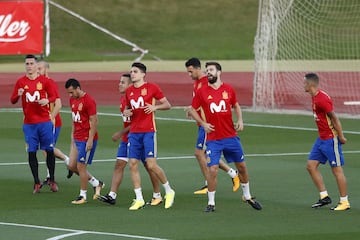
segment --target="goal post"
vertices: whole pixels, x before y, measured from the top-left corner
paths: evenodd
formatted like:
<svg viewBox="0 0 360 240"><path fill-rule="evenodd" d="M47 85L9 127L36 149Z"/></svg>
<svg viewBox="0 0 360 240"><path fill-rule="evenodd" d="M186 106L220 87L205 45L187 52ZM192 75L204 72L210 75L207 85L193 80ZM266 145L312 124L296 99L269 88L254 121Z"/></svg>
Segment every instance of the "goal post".
<svg viewBox="0 0 360 240"><path fill-rule="evenodd" d="M253 97L253 109L258 110L273 110L282 109L311 110L311 105L303 87L303 78L305 73L314 72L320 76L320 87L329 93L334 102L335 111L343 113L360 114L360 87L360 0L259 0L259 8L258 23L254 46L255 60L254 88Z"/></svg>

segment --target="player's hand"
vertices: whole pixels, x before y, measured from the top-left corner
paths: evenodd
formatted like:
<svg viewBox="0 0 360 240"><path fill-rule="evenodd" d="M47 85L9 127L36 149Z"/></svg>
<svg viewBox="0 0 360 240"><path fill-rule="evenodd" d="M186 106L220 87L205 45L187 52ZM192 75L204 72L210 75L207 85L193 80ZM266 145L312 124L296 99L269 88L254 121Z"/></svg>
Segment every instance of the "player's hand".
<svg viewBox="0 0 360 240"><path fill-rule="evenodd" d="M22 96L23 92L24 94L24 89L23 88L19 88L18 91L18 96Z"/></svg>
<svg viewBox="0 0 360 240"><path fill-rule="evenodd" d="M125 111L124 109L123 116L127 117L131 117L133 114L132 109L126 109Z"/></svg>
<svg viewBox="0 0 360 240"><path fill-rule="evenodd" d="M234 127L236 131L243 131L244 127L243 121L240 121L240 120L234 124Z"/></svg>
<svg viewBox="0 0 360 240"><path fill-rule="evenodd" d="M46 106L49 102L49 100L45 98L43 99L41 99L37 102L42 106Z"/></svg>
<svg viewBox="0 0 360 240"><path fill-rule="evenodd" d="M149 114L156 111L156 106L152 105L153 104L146 103L146 106L144 108L144 112L147 114Z"/></svg>
<svg viewBox="0 0 360 240"><path fill-rule="evenodd" d="M343 136L339 136L339 140L341 144L345 144L347 141L347 139Z"/></svg>
<svg viewBox="0 0 360 240"><path fill-rule="evenodd" d="M86 144L86 152L90 151L92 149L93 145L93 140L90 141L89 139Z"/></svg>
<svg viewBox="0 0 360 240"><path fill-rule="evenodd" d="M116 142L117 141L122 137L122 132L120 131L117 132L112 135L112 141Z"/></svg>
<svg viewBox="0 0 360 240"><path fill-rule="evenodd" d="M190 113L191 107L192 106L187 106L189 107L185 107L184 109L186 116L186 118L191 119L192 119L192 117Z"/></svg>
<svg viewBox="0 0 360 240"><path fill-rule="evenodd" d="M211 132L215 130L213 125L212 125L208 123L205 123L202 125L206 133L207 133Z"/></svg>

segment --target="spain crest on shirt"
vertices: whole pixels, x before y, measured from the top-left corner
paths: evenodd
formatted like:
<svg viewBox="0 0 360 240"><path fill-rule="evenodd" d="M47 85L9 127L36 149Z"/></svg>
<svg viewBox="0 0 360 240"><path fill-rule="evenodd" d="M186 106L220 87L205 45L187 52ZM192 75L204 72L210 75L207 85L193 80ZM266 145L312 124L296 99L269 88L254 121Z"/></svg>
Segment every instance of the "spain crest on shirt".
<svg viewBox="0 0 360 240"><path fill-rule="evenodd" d="M222 98L224 99L228 99L229 97L227 91L224 91L222 94Z"/></svg>
<svg viewBox="0 0 360 240"><path fill-rule="evenodd" d="M141 96L146 96L147 94L147 89L145 88L141 90Z"/></svg>
<svg viewBox="0 0 360 240"><path fill-rule="evenodd" d="M43 84L40 82L38 82L36 86L37 91L38 90L42 90L43 88Z"/></svg>
<svg viewBox="0 0 360 240"><path fill-rule="evenodd" d="M83 107L83 103L80 103L78 106L78 111L81 111Z"/></svg>

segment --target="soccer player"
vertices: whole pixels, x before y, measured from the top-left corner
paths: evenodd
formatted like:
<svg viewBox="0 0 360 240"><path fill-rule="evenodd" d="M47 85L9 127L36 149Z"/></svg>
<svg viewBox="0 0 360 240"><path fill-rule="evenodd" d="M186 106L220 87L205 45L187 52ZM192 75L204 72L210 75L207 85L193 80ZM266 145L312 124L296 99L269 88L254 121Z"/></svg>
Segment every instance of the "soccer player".
<svg viewBox="0 0 360 240"><path fill-rule="evenodd" d="M129 209L130 210L137 210L143 207L145 204L142 193L140 176L138 168L138 164L145 153L146 163L149 171L154 173L162 184L165 190L165 207L166 209L170 208L173 204L175 196L175 192L171 187L164 171L159 166L156 161L157 155L156 137L155 114L155 110L166 110L170 109L171 105L157 85L145 81L146 70L146 66L138 61L132 64L130 72L131 78L133 85L126 90L126 102L127 108L124 112L124 117L131 117L131 121L129 133L129 155L128 153L130 171L136 197ZM156 99L160 103L156 105Z"/></svg>
<svg viewBox="0 0 360 240"><path fill-rule="evenodd" d="M117 159L114 170L112 180L111 188L109 194L104 196L100 196L98 200L114 205L116 202L117 192L120 185L123 177L123 173L128 161L128 133L130 128L131 118L129 117L123 117L123 129L113 134L112 139L113 141L117 141L121 139L118 149L117 154ZM126 89L132 84L130 74L126 73L121 76L119 84L119 91L122 96L120 100L120 113L122 114L125 109L126 105L125 94ZM148 171L153 187L153 196L151 200L147 204L154 206L159 205L162 201L162 197L160 191L159 181L152 171ZM144 163L144 167L148 170L145 162ZM143 157L142 160L146 160Z"/></svg>
<svg viewBox="0 0 360 240"><path fill-rule="evenodd" d="M350 204L348 200L346 178L343 171L344 159L342 152L341 144L345 144L347 140L344 136L341 124L334 111L332 101L328 94L319 89L319 77L314 73L307 73L304 78L304 89L312 96L312 107L314 116L318 129L319 136L315 142L309 156L307 163L307 169L312 179L320 194L320 198L319 201L312 205L312 208L318 208L330 204L331 200L326 189L322 176L318 168L320 164L325 164L328 160L331 167L332 172L335 177L340 195L340 202L335 206L330 209L333 210L338 211L350 209Z"/></svg>
<svg viewBox="0 0 360 240"><path fill-rule="evenodd" d="M243 130L243 123L241 109L234 90L230 85L222 82L220 78L222 69L220 64L216 62L206 62L206 70L208 78L208 85L198 90L192 101L192 106L189 113L194 119L202 125L207 134L206 139L206 147L207 163L209 170L209 174L207 179L208 183L208 204L204 212L215 212L215 195L217 180L217 174L222 153L227 162L234 162L239 175L243 192L243 200L250 204L254 209L258 210L262 209L261 205L250 194L249 178L246 165L244 159L244 154L237 132ZM204 112L205 117L203 120L196 111L201 107ZM234 125L232 118L232 107L234 109L237 120Z"/></svg>
<svg viewBox="0 0 360 240"><path fill-rule="evenodd" d="M70 150L70 156L69 169L80 176L80 193L78 198L72 201L72 204L83 204L87 202L87 181L93 186L95 193L92 198L95 200L101 195L100 191L105 185L103 182L98 180L87 171L87 165L92 163L97 144L98 137L97 128L98 120L95 100L88 94L82 90L78 80L71 78L65 83L65 87L70 96L70 104L72 115L73 124L72 125L72 134Z"/></svg>
<svg viewBox="0 0 360 240"><path fill-rule="evenodd" d="M46 162L50 177L49 184L51 191L56 192L58 191L58 187L55 181L55 164L53 132L53 124L51 120L49 103L55 101L56 95L51 81L47 78L38 74L37 59L34 55L27 55L25 58L25 63L26 75L17 80L11 97L11 101L14 105L21 98L24 117L23 131L24 133L29 164L34 180L34 184L33 193L39 193L42 185L39 179L38 168L38 160L36 154L40 145L40 149L46 152Z"/></svg>
<svg viewBox="0 0 360 240"><path fill-rule="evenodd" d="M195 148L195 156L198 161L200 168L205 180L205 185L198 190L193 193L195 194L207 194L208 190L207 181L206 181L208 174L208 169L206 163L205 144L206 134L203 127L197 122L198 128L198 135ZM191 58L185 62L185 66L189 75L194 81L193 97L195 96L197 91L202 87L208 85L208 78L206 74L202 71L201 66L201 61L197 58ZM238 174L235 170L231 168L224 162L220 159L219 165L220 169L224 170L232 178L233 186L233 192L235 192L239 189L240 183L239 179ZM199 116L203 116L201 107L198 112Z"/></svg>
<svg viewBox="0 0 360 240"><path fill-rule="evenodd" d="M54 103L50 103L51 117L54 123L55 128L54 133L54 153L55 157L60 159L63 160L66 165L68 165L69 161L69 157L64 154L61 150L55 147L56 144L60 133L62 124L62 120L60 114L60 110L62 106L61 100L58 92L58 88L55 82L49 77L48 72L50 66L49 63L43 60L39 60L37 64L38 64L38 70L40 75L44 75L45 77L49 78L54 85L53 84L54 89L56 92L56 98ZM49 171L47 177L43 183L41 184L48 184L49 180Z"/></svg>

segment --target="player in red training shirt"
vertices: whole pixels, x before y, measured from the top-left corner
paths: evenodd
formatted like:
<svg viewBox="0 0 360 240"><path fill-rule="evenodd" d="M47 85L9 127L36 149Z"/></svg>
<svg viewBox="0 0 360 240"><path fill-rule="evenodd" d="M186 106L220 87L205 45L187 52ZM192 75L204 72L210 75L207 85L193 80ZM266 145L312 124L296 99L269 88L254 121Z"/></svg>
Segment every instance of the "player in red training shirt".
<svg viewBox="0 0 360 240"><path fill-rule="evenodd" d="M171 106L170 104L158 86L149 82L145 82L146 68L144 64L137 62L132 64L130 72L131 78L133 85L126 90L126 103L128 109L124 111L124 117L131 117L131 123L129 133L129 163L132 180L136 197L129 209L130 210L137 210L143 207L145 204L142 193L140 176L138 168L138 164L145 153L145 160L149 171L153 172L157 176L159 181L162 183L165 190L165 209L170 208L173 204L175 196L175 192L170 185L164 171L159 166L156 161L157 156L156 135L155 117L154 115L156 110L168 110ZM161 103L156 105L156 100Z"/></svg>
<svg viewBox="0 0 360 240"><path fill-rule="evenodd" d="M65 87L70 96L70 104L72 115L72 133L70 153L69 169L80 176L80 193L78 198L72 201L72 204L83 204L87 202L87 181L93 186L95 192L93 198L95 200L101 195L100 191L105 185L103 182L98 180L87 171L87 165L92 163L96 148L98 139L97 126L98 122L96 104L93 98L88 94L82 90L78 80L71 78L65 83Z"/></svg>
<svg viewBox="0 0 360 240"><path fill-rule="evenodd" d="M205 186L194 192L194 194L207 194L208 190L207 182L208 170L206 162L205 146L206 134L203 127L197 122L198 128L198 135L195 148L195 156L198 161L201 171L205 179ZM197 58L191 58L186 61L185 66L189 75L194 81L194 85L193 96L195 96L197 91L202 87L208 85L208 79L206 74L202 71L201 66L201 61ZM223 170L228 173L228 175L232 178L233 186L233 191L235 192L239 189L240 181L237 172L233 169L229 167L226 163L220 160L219 164L219 168ZM202 116L202 111L201 108L198 112L199 115Z"/></svg>
<svg viewBox="0 0 360 240"><path fill-rule="evenodd" d="M247 168L245 163L243 150L238 136L236 131L243 131L243 123L241 109L237 101L236 95L233 88L229 85L222 82L220 78L222 69L220 64L216 62L206 62L206 70L208 78L208 85L200 88L192 100L192 107L189 112L193 118L203 126L207 134L206 141L206 146L207 164L209 169L208 182L208 204L204 212L215 212L215 195L217 178L217 174L219 166L219 162L222 154L228 163L234 162L238 172L241 181L241 185L243 192L243 199L255 209L260 210L262 209L261 205L251 196ZM201 107L204 112L206 122L198 115L197 110ZM231 108L234 108L237 120L237 123L233 124Z"/></svg>
<svg viewBox="0 0 360 240"><path fill-rule="evenodd" d="M320 193L320 197L319 201L312 205L312 208L318 208L327 205L331 203L331 199L328 195L322 176L318 168L320 164L325 164L328 160L331 167L332 172L336 179L338 188L340 195L340 202L335 206L330 209L333 210L339 211L350 209L350 204L348 200L346 178L343 171L344 159L342 152L341 144L345 144L347 140L344 136L341 124L335 113L334 113L332 100L325 92L319 89L319 77L314 73L307 73L304 78L304 88L312 97L312 107L316 124L318 128L319 136L315 142L309 156L307 163L307 169L313 181Z"/></svg>
<svg viewBox="0 0 360 240"><path fill-rule="evenodd" d="M25 59L26 75L17 80L11 97L11 101L14 105L21 98L22 105L24 116L23 132L25 137L26 147L28 154L28 160L34 180L34 186L33 193L39 193L42 185L39 179L38 168L38 161L36 153L40 146L42 151L46 151L46 161L50 177L49 186L53 192L58 192L58 187L54 178L55 168L54 146L53 133L53 124L51 120L50 113L49 103L54 102L56 97L56 93L50 80L45 77L38 74L37 63L37 58L33 55L27 55Z"/></svg>
<svg viewBox="0 0 360 240"><path fill-rule="evenodd" d="M118 148L115 166L112 179L111 188L109 194L97 198L101 201L114 205L116 202L117 192L122 181L125 167L126 167L128 160L128 134L130 127L131 121L131 117L123 117L123 129L113 134L112 139L114 142L122 139L118 147ZM125 92L128 87L132 84L130 74L126 73L121 76L119 84L119 91L122 96L120 100L120 112L122 116L126 106ZM156 176L153 172L148 171L150 176L153 187L153 197L147 204L154 206L159 205L162 201L162 195L161 197L159 182ZM143 158L141 159L143 162L147 170L146 164Z"/></svg>
<svg viewBox="0 0 360 240"><path fill-rule="evenodd" d="M54 130L54 153L55 157L60 159L63 160L66 165L67 166L69 162L69 157L64 154L61 150L55 147L61 130L62 124L62 120L60 114L60 110L62 106L62 104L57 85L53 79L49 78L48 73L49 67L50 67L49 63L43 60L39 60L37 64L38 66L38 70L40 75L43 75L51 80L53 87L56 92L56 98L54 103L50 103L51 119L53 120L55 129ZM49 184L49 172L45 180L46 181L43 181L42 185Z"/></svg>

